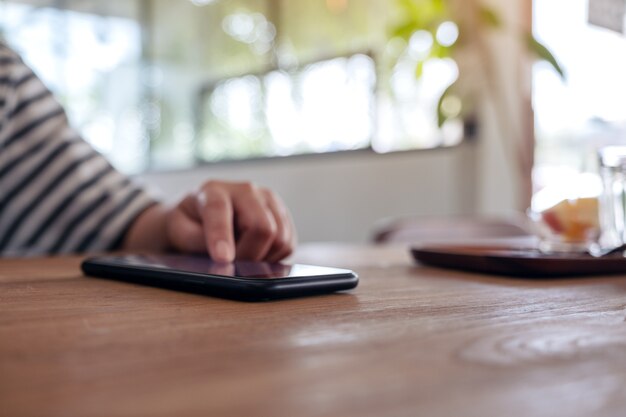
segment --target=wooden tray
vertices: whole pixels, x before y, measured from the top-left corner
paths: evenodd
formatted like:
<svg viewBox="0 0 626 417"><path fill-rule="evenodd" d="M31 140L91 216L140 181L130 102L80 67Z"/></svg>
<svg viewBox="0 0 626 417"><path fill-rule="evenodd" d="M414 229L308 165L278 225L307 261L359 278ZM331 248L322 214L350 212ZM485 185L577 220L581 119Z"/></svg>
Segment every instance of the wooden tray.
<svg viewBox="0 0 626 417"><path fill-rule="evenodd" d="M412 256L419 262L426 265L492 274L507 275L523 277L554 277L626 273L626 258L619 253L600 258L595 258L587 254L544 254L534 248L516 248L497 246L441 245L429 245L411 248Z"/></svg>

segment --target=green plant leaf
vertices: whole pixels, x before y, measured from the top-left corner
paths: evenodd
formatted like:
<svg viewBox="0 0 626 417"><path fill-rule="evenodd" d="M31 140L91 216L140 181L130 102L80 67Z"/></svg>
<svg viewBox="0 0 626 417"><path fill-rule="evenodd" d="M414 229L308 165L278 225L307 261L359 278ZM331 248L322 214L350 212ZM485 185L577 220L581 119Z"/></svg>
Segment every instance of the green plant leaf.
<svg viewBox="0 0 626 417"><path fill-rule="evenodd" d="M448 0L397 0L397 3L402 10L404 15L408 21L413 22L416 30L423 29L436 28L441 22L451 19L451 13L448 6Z"/></svg>
<svg viewBox="0 0 626 417"><path fill-rule="evenodd" d="M524 36L526 37L526 42L530 51L536 55L539 59L544 60L550 64L553 68L561 77L563 80L567 79L563 69L550 50L536 39L532 34L528 33Z"/></svg>
<svg viewBox="0 0 626 417"><path fill-rule="evenodd" d="M415 31L416 31L420 28L415 25L415 22L411 21L406 22L401 24L393 28L391 33L391 37L398 37L408 41L411 37Z"/></svg>
<svg viewBox="0 0 626 417"><path fill-rule="evenodd" d="M448 116L444 110L442 106L445 99L448 95L450 95L456 86L458 81L455 81L447 87L442 93L437 103L437 120L438 126L440 129L447 120L448 120Z"/></svg>
<svg viewBox="0 0 626 417"><path fill-rule="evenodd" d="M412 15L416 13L417 13L416 6L415 2L412 0L397 0L398 5L406 12L407 12Z"/></svg>
<svg viewBox="0 0 626 417"><path fill-rule="evenodd" d="M417 62L415 69L415 76L418 80L423 75L424 63L426 62L423 60L421 60Z"/></svg>
<svg viewBox="0 0 626 417"><path fill-rule="evenodd" d="M481 21L487 26L493 28L500 28L502 25L501 19L496 11L488 7L481 5L479 8L479 16Z"/></svg>
<svg viewBox="0 0 626 417"><path fill-rule="evenodd" d="M434 41L431 48L429 55L430 58L437 58L441 59L450 57L451 55L451 51L452 51L451 47L445 46L442 45L435 41Z"/></svg>

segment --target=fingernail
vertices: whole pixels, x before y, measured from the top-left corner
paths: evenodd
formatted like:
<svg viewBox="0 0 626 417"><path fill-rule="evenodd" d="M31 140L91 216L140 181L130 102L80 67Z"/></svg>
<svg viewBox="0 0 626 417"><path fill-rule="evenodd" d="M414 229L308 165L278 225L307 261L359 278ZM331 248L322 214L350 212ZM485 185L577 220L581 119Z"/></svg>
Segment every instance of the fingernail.
<svg viewBox="0 0 626 417"><path fill-rule="evenodd" d="M225 240L221 240L216 243L215 248L215 260L225 262L230 262L234 259L234 255L230 245Z"/></svg>

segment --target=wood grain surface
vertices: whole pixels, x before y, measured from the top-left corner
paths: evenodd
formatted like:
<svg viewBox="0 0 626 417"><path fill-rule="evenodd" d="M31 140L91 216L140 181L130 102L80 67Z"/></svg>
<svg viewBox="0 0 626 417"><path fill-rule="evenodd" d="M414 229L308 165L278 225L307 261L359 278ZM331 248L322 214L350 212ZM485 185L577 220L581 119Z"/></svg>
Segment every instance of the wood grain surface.
<svg viewBox="0 0 626 417"><path fill-rule="evenodd" d="M515 416L626 416L626 275L538 281L480 275L412 265L406 247L383 248L318 245L302 248L293 260L354 268L362 278L359 287L350 293L264 303L237 302L81 276L78 257L0 261L0 416Z"/></svg>

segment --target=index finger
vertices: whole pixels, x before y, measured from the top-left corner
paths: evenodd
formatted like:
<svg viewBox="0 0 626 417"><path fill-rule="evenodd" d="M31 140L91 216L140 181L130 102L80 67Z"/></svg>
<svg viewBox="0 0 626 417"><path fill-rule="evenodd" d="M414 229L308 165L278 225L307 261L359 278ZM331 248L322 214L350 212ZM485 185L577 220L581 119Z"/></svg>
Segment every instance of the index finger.
<svg viewBox="0 0 626 417"><path fill-rule="evenodd" d="M224 190L218 187L211 187L210 185L203 188L198 195L198 210L201 217L206 241L207 250L212 259L221 262L233 262L235 255L235 248L233 230L233 209L231 200L229 194Z"/></svg>

